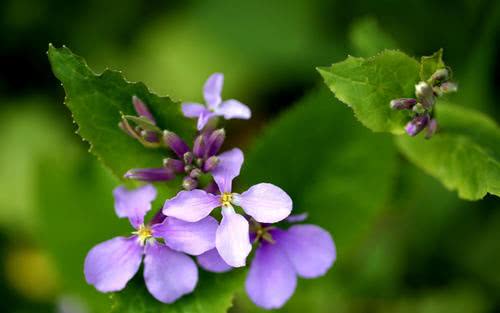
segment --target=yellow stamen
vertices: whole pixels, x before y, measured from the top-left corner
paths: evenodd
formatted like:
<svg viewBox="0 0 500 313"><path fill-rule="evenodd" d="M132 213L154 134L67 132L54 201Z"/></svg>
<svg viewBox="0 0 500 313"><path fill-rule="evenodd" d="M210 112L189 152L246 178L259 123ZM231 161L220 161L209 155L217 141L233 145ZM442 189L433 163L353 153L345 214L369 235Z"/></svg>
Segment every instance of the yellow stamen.
<svg viewBox="0 0 500 313"><path fill-rule="evenodd" d="M221 202L222 206L230 206L233 199L233 197L231 193L227 192L223 193L222 192L221 198Z"/></svg>
<svg viewBox="0 0 500 313"><path fill-rule="evenodd" d="M152 238L152 231L150 227L148 227L150 226L140 225L138 230L132 233L135 234L136 234L141 245L144 245L146 241Z"/></svg>

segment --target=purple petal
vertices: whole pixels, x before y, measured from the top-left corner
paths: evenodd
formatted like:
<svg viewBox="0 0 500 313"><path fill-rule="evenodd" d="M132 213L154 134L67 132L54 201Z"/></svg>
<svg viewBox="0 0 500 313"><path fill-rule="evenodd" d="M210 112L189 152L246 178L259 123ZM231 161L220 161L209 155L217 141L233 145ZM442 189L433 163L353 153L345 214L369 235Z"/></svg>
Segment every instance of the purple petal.
<svg viewBox="0 0 500 313"><path fill-rule="evenodd" d="M200 266L207 271L218 273L221 273L229 271L233 268L224 262L224 261L217 251L217 249L212 249L198 256L197 259Z"/></svg>
<svg viewBox="0 0 500 313"><path fill-rule="evenodd" d="M185 154L190 151L190 149L186 143L176 134L173 132L165 130L164 132L163 130L163 138L166 145L181 159L183 159Z"/></svg>
<svg viewBox="0 0 500 313"><path fill-rule="evenodd" d="M231 119L235 118L240 119L251 119L251 112L248 106L236 100L232 99L231 100L227 100L222 103L215 111L217 115L222 115L226 119Z"/></svg>
<svg viewBox="0 0 500 313"><path fill-rule="evenodd" d="M286 231L277 232L272 234L273 238L280 247L285 251L299 276L306 278L314 278L324 275L332 265L336 258L336 251L334 243L329 233L323 229L315 225L294 225Z"/></svg>
<svg viewBox="0 0 500 313"><path fill-rule="evenodd" d="M132 225L136 228L143 223L145 214L151 209L151 203L156 197L156 190L153 185L148 184L138 188L131 190L126 189L124 186L120 186L114 189L113 193L115 200L115 209L117 216L121 218L128 217Z"/></svg>
<svg viewBox="0 0 500 313"><path fill-rule="evenodd" d="M156 237L161 237L165 240L165 244L172 249L178 251L194 255L199 255L215 247L215 236L218 225L217 220L210 216L193 223L184 221L171 217L167 217L162 224L153 225L153 235Z"/></svg>
<svg viewBox="0 0 500 313"><path fill-rule="evenodd" d="M92 248L86 256L84 264L84 272L87 283L94 285L96 289L102 292L110 292L122 290L130 279L135 275L139 268L142 260L143 249L138 242L136 235L128 238L122 237L116 237L110 240L101 243Z"/></svg>
<svg viewBox="0 0 500 313"><path fill-rule="evenodd" d="M214 109L218 107L221 102L221 94L223 85L224 77L222 73L214 73L209 77L205 83L203 90L204 98L207 104L210 109Z"/></svg>
<svg viewBox="0 0 500 313"><path fill-rule="evenodd" d="M207 110L203 112L199 115L199 116L197 124L197 128L200 132L203 129L210 119L216 116L216 114L208 110Z"/></svg>
<svg viewBox="0 0 500 313"><path fill-rule="evenodd" d="M204 105L196 103L182 103L182 111L184 115L185 116L191 118L195 118L199 117L202 112L206 111L206 107Z"/></svg>
<svg viewBox="0 0 500 313"><path fill-rule="evenodd" d="M291 215L286 218L286 221L290 223L297 223L305 221L308 217L308 213L306 212L304 213Z"/></svg>
<svg viewBox="0 0 500 313"><path fill-rule="evenodd" d="M212 175L219 188L221 192L231 192L232 186L232 180L239 175L241 167L243 163L244 157L242 151L237 148L232 149L223 153L218 156L219 162L217 166L212 170Z"/></svg>
<svg viewBox="0 0 500 313"><path fill-rule="evenodd" d="M251 250L251 246L249 238L249 223L243 216L236 214L232 208L223 208L222 213L223 217L219 227L218 228L216 234L216 247L218 252L224 261L229 265L233 267L240 267L245 266L246 259Z"/></svg>
<svg viewBox="0 0 500 313"><path fill-rule="evenodd" d="M164 303L172 303L182 296L192 292L197 284L198 276L198 271L195 262L188 256L182 253L174 251L167 247L161 244L153 244L146 247L144 262L144 277L147 289L156 299Z"/></svg>
<svg viewBox="0 0 500 313"><path fill-rule="evenodd" d="M267 243L263 243L257 250L246 279L245 285L247 293L252 301L257 305L266 309L275 309L283 306L293 294L296 287L297 279L294 269L284 252L280 248L275 245Z"/></svg>
<svg viewBox="0 0 500 313"><path fill-rule="evenodd" d="M235 198L234 203L242 207L245 212L254 218L259 222L264 223L273 223L278 222L286 218L291 213L292 207L292 201L288 194L278 187L268 183L262 183L253 186L245 192Z"/></svg>
<svg viewBox="0 0 500 313"><path fill-rule="evenodd" d="M189 191L181 191L173 198L166 201L163 207L163 214L170 216L189 222L196 222L208 216L212 210L220 205L220 196L210 194L203 190L197 189Z"/></svg>
<svg viewBox="0 0 500 313"><path fill-rule="evenodd" d="M207 143L206 155L204 156L207 157L214 156L219 150L224 142L226 134L224 129L220 129L213 131L208 138Z"/></svg>
<svg viewBox="0 0 500 313"><path fill-rule="evenodd" d="M161 168L150 168L132 169L128 171L124 174L124 178L138 180L147 182L164 181L172 180L175 176L175 173L169 168L163 167Z"/></svg>

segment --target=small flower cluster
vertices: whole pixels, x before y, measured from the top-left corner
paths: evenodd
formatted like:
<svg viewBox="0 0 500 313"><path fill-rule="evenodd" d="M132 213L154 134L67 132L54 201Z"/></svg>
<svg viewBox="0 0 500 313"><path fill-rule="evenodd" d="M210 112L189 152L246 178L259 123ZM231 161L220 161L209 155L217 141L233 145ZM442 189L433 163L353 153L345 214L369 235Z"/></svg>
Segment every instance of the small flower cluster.
<svg viewBox="0 0 500 313"><path fill-rule="evenodd" d="M150 184L131 190L121 186L114 190L115 212L119 218L128 218L134 230L130 237L117 237L99 244L90 250L85 260L84 271L87 282L103 293L122 290L144 262L144 278L147 289L158 300L165 303L171 303L194 290L198 279L198 269L195 262L189 255L196 256L198 264L205 270L218 273L244 266L253 246L256 250L246 281L246 290L253 302L266 309L278 308L284 305L294 292L298 277L311 278L322 276L332 265L336 258L335 245L329 233L316 225L294 225L285 230L277 227L277 222L296 223L305 221L306 215L292 215L292 200L286 192L273 184L259 183L240 193L233 192L232 182L239 174L244 161L243 152L237 148L218 154L225 139L224 129L215 129L216 117L248 119L251 115L249 107L235 100L221 101L223 75L216 73L209 77L204 87L204 97L208 106L192 103L181 104L185 117L198 118L197 128L199 132L191 148L175 133L159 129L152 114L141 100L134 96L132 101L138 116L123 116L119 126L129 135L147 147L169 147L178 158L164 158L162 168L130 169L125 175L126 178L149 182L172 180L178 174L183 174L182 189L175 197L166 200L160 209L148 223L144 221L146 213L151 210L151 203L156 197L156 189ZM216 208L221 208L221 222L210 215Z"/></svg>
<svg viewBox="0 0 500 313"><path fill-rule="evenodd" d="M428 139L432 137L437 130L438 126L437 122L434 116L434 108L437 98L447 93L455 92L457 91L457 87L456 83L450 81L451 75L451 71L446 68L441 68L434 72L432 76L426 81L421 81L415 85L415 94L416 98L405 98L395 99L390 102L391 108L397 110L411 110L412 119L406 124L405 129L406 133L411 136L415 136L427 127L426 138Z"/></svg>

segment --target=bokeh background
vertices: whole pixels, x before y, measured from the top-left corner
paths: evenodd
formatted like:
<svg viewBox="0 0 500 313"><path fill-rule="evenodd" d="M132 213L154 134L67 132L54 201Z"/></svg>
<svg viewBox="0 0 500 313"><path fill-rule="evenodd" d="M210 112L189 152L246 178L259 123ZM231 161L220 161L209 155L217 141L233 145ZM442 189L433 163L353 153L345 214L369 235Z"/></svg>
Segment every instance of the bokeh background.
<svg viewBox="0 0 500 313"><path fill-rule="evenodd" d="M79 0L1 0L0 5L0 257L0 312L62 312L67 313L108 312L109 296L98 293L85 284L82 269L84 255L95 244L116 235L128 233L128 224L113 216L111 190L119 182L88 153L88 144L77 137L69 110L63 105L64 91L52 74L46 55L48 43L67 46L86 59L97 73L108 67L121 70L130 81L143 81L157 93L187 100L201 100L201 86L211 72L225 72L224 95L251 105L255 117L249 122L232 121L228 123L229 144L247 147L255 164L242 180L266 179L280 184L290 191L300 210L310 210L311 220L331 231L338 245L338 261L325 277L314 280L300 280L297 292L283 312L386 312L459 313L500 312L500 200L491 196L477 202L463 201L396 153L389 136L373 134L355 121L350 111L322 89L319 96L306 99L310 104L331 97L331 107L318 105L316 115L303 121L294 104L311 92L316 93L322 81L314 68L343 60L349 54L366 57L386 48L398 48L413 56L427 55L442 47L461 89L455 98L456 103L483 111L500 122L500 109L496 95L500 81L499 43L500 1L479 0L441 1L426 0L336 1L314 0L239 1ZM306 134L317 134L306 148L290 152L304 156L289 161L274 158L290 146L290 142L279 144L259 143L259 134L273 134L275 119L299 140L309 139ZM231 312L259 312L241 290ZM282 161L298 174L291 181L272 168ZM303 200L304 191L312 186L308 171L314 171L314 189L322 191ZM330 118L332 128L317 129L313 119ZM390 185L374 191L380 180L389 181ZM260 159L258 150L269 149L268 158ZM382 165L372 161L384 157ZM353 135L358 146L351 145ZM326 162L335 155L333 164Z"/></svg>

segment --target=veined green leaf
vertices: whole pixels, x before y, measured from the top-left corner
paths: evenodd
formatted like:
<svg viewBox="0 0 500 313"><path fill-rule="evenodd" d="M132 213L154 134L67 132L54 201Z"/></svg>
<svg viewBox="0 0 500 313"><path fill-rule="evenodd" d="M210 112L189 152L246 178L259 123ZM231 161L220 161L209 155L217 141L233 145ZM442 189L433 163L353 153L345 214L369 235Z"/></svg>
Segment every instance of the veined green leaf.
<svg viewBox="0 0 500 313"><path fill-rule="evenodd" d="M327 84L337 98L352 108L358 120L371 130L378 132L389 132L401 135L404 131L403 125L409 120L407 112L397 111L390 109L390 101L397 98L414 97L414 86L419 80L419 63L414 59L399 51L386 50L370 58L358 58L350 56L345 60L326 68L317 68Z"/></svg>
<svg viewBox="0 0 500 313"><path fill-rule="evenodd" d="M431 175L439 179L447 188L458 191L459 197L470 200L477 200L489 193L500 196L500 128L493 120L478 112L460 107L456 105L444 103L436 103L436 113L440 126L440 132L431 139L426 141L421 135L416 138L401 136L397 139L398 147L406 157Z"/></svg>
<svg viewBox="0 0 500 313"><path fill-rule="evenodd" d="M55 48L50 44L48 54L55 76L61 81L66 92L66 104L71 111L78 128L79 135L91 145L91 150L116 176L121 177L129 168L152 167L161 166L162 159L170 153L166 150L160 149L147 149L138 142L123 133L118 124L121 119L121 114L128 115L135 115L132 103L132 96L136 95L146 103L157 121L158 127L173 131L182 136L194 130L194 123L183 117L178 103L167 97L160 97L151 92L143 83L132 83L127 81L120 72L108 70L98 75L93 72L82 58L73 54L68 48Z"/></svg>

